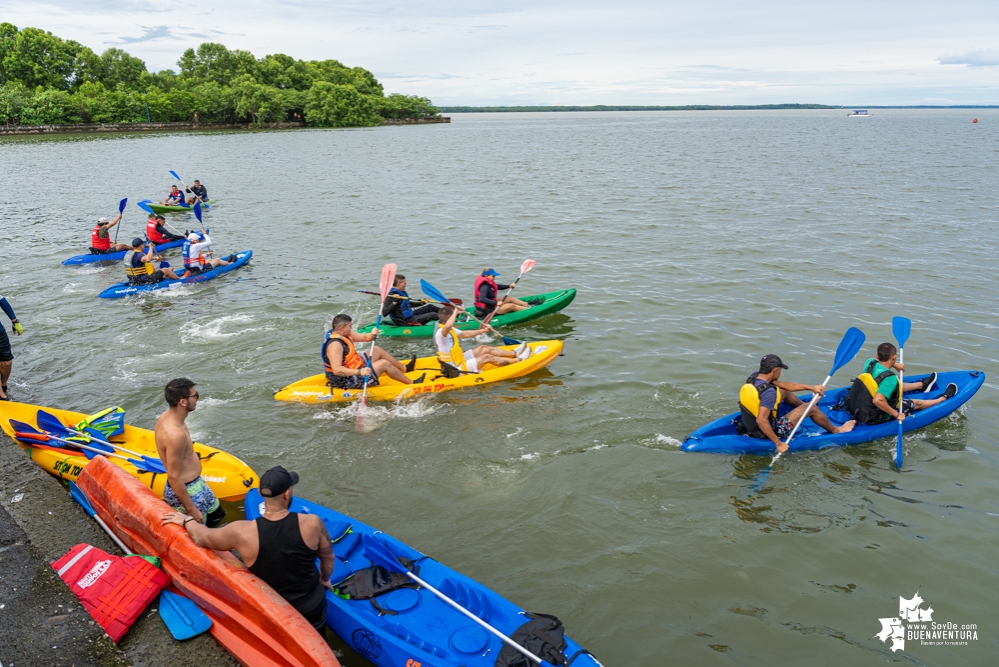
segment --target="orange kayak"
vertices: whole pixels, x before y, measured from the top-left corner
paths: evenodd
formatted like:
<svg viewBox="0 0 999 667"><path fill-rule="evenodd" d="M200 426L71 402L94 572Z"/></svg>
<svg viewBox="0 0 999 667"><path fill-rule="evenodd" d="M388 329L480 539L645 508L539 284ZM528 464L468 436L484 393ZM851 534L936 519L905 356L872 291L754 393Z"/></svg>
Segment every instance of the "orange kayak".
<svg viewBox="0 0 999 667"><path fill-rule="evenodd" d="M161 526L160 518L170 507L139 481L103 457L95 457L82 471L77 482L99 515L133 552L161 557L163 570L171 577L173 586L197 604L214 621L210 633L243 667L341 667L339 662L326 642L306 620L274 590L253 574L231 553L215 551L196 546L182 527L175 525Z"/></svg>

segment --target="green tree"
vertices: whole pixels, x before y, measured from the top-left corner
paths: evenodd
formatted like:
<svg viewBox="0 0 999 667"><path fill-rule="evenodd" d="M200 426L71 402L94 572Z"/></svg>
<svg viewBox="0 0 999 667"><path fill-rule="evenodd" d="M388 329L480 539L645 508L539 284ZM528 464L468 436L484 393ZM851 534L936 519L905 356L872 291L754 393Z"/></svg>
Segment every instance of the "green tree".
<svg viewBox="0 0 999 667"><path fill-rule="evenodd" d="M6 45L2 66L6 80L18 80L29 88L41 87L62 90L69 89L75 82L74 78L77 68L77 55L82 48L80 44L71 40L62 40L51 33L34 28L25 28L18 32L11 45ZM5 36L9 33L9 24L3 24Z"/></svg>
<svg viewBox="0 0 999 667"><path fill-rule="evenodd" d="M256 60L250 52L240 50L230 51L224 45L216 43L202 43L197 50L188 48L177 63L181 70L180 77L191 80L197 83L208 81L224 86L229 85L232 80L244 74L254 74L256 67Z"/></svg>
<svg viewBox="0 0 999 667"><path fill-rule="evenodd" d="M305 115L307 122L311 125L323 127L348 127L381 125L382 118L378 115L375 102L372 97L360 94L352 85L335 84L318 80L310 89L305 107Z"/></svg>
<svg viewBox="0 0 999 667"><path fill-rule="evenodd" d="M18 34L18 28L9 22L0 23L0 86L14 80L7 76L5 62L8 55L14 51Z"/></svg>
<svg viewBox="0 0 999 667"><path fill-rule="evenodd" d="M109 48L100 56L97 75L96 79L110 89L115 89L120 83L133 90L140 90L143 79L143 75L147 73L144 61L134 57L119 48Z"/></svg>
<svg viewBox="0 0 999 667"><path fill-rule="evenodd" d="M8 125L20 123L23 109L30 102L31 94L23 85L18 82L11 82L0 85L0 124Z"/></svg>
<svg viewBox="0 0 999 667"><path fill-rule="evenodd" d="M433 117L438 114L438 109L426 97L410 96L399 94L392 94L379 100L378 113L385 118L392 118L396 119L411 118L416 119Z"/></svg>
<svg viewBox="0 0 999 667"><path fill-rule="evenodd" d="M284 98L281 91L277 88L257 83L251 75L245 74L233 80L231 88L235 105L235 113L237 117L247 118L257 125L261 125L266 122L282 120L284 116Z"/></svg>
<svg viewBox="0 0 999 667"><path fill-rule="evenodd" d="M196 97L197 105L191 113L192 117L197 114L196 119L201 122L227 122L235 120L235 104L231 88L221 86L211 83L202 83L187 90Z"/></svg>
<svg viewBox="0 0 999 667"><path fill-rule="evenodd" d="M61 90L45 90L30 97L22 110L21 124L56 124L77 123L81 122L79 108L69 92Z"/></svg>

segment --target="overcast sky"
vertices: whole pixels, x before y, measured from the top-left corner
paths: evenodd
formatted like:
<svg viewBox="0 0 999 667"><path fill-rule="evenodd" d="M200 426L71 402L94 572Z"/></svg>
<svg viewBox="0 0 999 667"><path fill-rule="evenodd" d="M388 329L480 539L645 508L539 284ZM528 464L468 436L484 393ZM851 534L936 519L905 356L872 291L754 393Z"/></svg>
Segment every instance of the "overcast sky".
<svg viewBox="0 0 999 667"><path fill-rule="evenodd" d="M390 92L426 95L439 105L560 104L754 104L792 102L855 105L906 104L999 104L999 1L944 0L866 1L657 2L645 0L592 1L532 0L481 1L427 0L345 2L333 0L214 0L210 3L137 0L4 0L0 21L41 28L101 51L115 45L144 60L150 70L174 68L181 51L209 40L262 55L279 52L301 59L335 59L371 70Z"/></svg>

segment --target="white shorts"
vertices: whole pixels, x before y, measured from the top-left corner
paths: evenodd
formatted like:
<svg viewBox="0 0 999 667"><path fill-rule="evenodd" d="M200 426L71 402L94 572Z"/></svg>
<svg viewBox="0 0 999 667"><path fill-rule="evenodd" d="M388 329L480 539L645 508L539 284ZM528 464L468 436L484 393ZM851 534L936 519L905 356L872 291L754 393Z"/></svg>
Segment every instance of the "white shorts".
<svg viewBox="0 0 999 667"><path fill-rule="evenodd" d="M472 373L476 373L480 372L477 359L471 351L467 351L469 352L464 353L465 362L464 366L465 366L464 370Z"/></svg>

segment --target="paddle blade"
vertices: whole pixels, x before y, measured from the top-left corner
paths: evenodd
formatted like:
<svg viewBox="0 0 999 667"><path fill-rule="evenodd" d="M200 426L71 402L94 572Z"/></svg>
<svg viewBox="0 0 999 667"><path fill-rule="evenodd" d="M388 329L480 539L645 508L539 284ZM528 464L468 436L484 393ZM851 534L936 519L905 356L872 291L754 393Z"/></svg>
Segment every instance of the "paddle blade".
<svg viewBox="0 0 999 667"><path fill-rule="evenodd" d="M159 605L159 614L174 638L181 641L192 638L210 629L212 625L212 621L194 602L187 598L163 589L160 594Z"/></svg>
<svg viewBox="0 0 999 667"><path fill-rule="evenodd" d="M390 571L404 573L407 571L401 564L392 552L382 543L370 535L366 534L361 536L364 554L374 565L378 565Z"/></svg>
<svg viewBox="0 0 999 667"><path fill-rule="evenodd" d="M526 259L522 264L520 271L521 275L525 274L531 270L536 265L536 261L532 259Z"/></svg>
<svg viewBox="0 0 999 667"><path fill-rule="evenodd" d="M19 433L20 435L43 436L46 441L48 436L27 423L26 423L11 419L9 423L13 430Z"/></svg>
<svg viewBox="0 0 999 667"><path fill-rule="evenodd" d="M864 343L866 338L865 333L854 327L850 327L845 334L837 349L832 368L829 374L831 376L841 367L853 359Z"/></svg>
<svg viewBox="0 0 999 667"><path fill-rule="evenodd" d="M895 461L896 468L900 470L903 462L903 422L898 420L898 433L896 446Z"/></svg>
<svg viewBox="0 0 999 667"><path fill-rule="evenodd" d="M41 430L49 432L59 436L74 435L57 417L43 410L37 410L36 422Z"/></svg>
<svg viewBox="0 0 999 667"><path fill-rule="evenodd" d="M381 301L384 302L391 288L392 288L397 270L396 264L385 264L382 270L380 281L380 293Z"/></svg>
<svg viewBox="0 0 999 667"><path fill-rule="evenodd" d="M151 215L155 215L155 213L149 205L150 200L144 200L136 203L138 207L146 212Z"/></svg>
<svg viewBox="0 0 999 667"><path fill-rule="evenodd" d="M520 345L522 342L504 335L501 335L502 340L504 345Z"/></svg>
<svg viewBox="0 0 999 667"><path fill-rule="evenodd" d="M196 202L193 208L195 216L200 223L202 223L202 208L200 202Z"/></svg>
<svg viewBox="0 0 999 667"><path fill-rule="evenodd" d="M124 211L126 207L128 200L129 199L125 198L120 201L119 206L119 212L123 214Z"/></svg>
<svg viewBox="0 0 999 667"><path fill-rule="evenodd" d="M900 348L904 347L905 344L911 333L911 322L908 318L897 316L892 318L892 326L893 334L897 341Z"/></svg>
<svg viewBox="0 0 999 667"><path fill-rule="evenodd" d="M80 505L89 516L94 517L96 513L83 491L78 486L75 482L71 481L69 483L72 498Z"/></svg>
<svg viewBox="0 0 999 667"><path fill-rule="evenodd" d="M432 285L425 280L421 279L420 283L422 291L433 300L443 303L451 303L451 301Z"/></svg>
<svg viewBox="0 0 999 667"><path fill-rule="evenodd" d="M180 181L182 180L178 174L175 171L171 170L169 172L176 180Z"/></svg>

